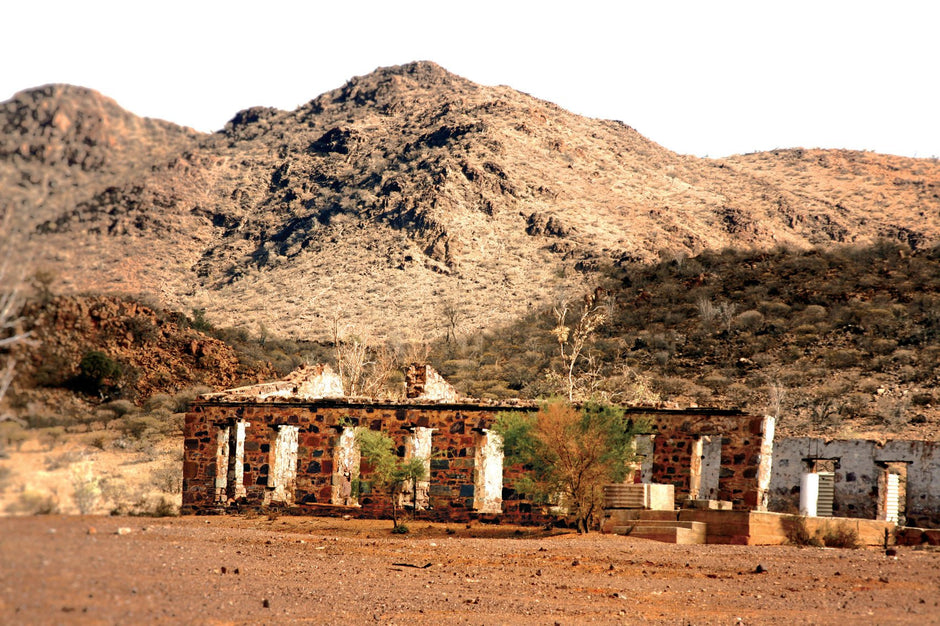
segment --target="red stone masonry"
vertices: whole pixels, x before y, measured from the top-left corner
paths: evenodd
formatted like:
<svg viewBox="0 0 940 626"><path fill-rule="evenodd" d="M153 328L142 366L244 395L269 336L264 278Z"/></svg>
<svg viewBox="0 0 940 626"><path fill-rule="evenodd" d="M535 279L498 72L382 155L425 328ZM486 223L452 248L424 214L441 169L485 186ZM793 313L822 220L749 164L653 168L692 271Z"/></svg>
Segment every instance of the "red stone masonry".
<svg viewBox="0 0 940 626"><path fill-rule="evenodd" d="M735 510L757 510L763 498L758 483L764 423L763 418L748 415L740 411L702 408L692 409L658 409L628 408L627 415L632 418L646 420L651 426L650 432L655 434L653 451L652 482L675 485L676 500L680 502L689 496L691 457L695 440L702 436L721 436L721 461L717 499L731 501Z"/></svg>
<svg viewBox="0 0 940 626"><path fill-rule="evenodd" d="M432 437L433 453L430 476L430 510L418 512L421 518L444 521L460 521L472 518L475 448L479 430L488 428L500 411L536 411L537 407L529 404L509 405L361 402L357 401L324 399L311 402L219 402L209 399L195 402L185 420L183 513L216 513L226 509L215 502L217 438L220 428L240 420L247 420L244 457L244 481L246 496L226 508L261 508L267 486L269 455L276 426L283 424L298 426L298 465L293 504L288 507L296 512L317 512L330 505L334 451L344 423L388 432L402 451L409 428L417 426L435 429ZM504 515L516 521L541 521L541 515L532 516L531 506L504 492ZM388 498L366 492L360 498L360 513L367 516L385 517L389 514ZM368 482L368 468L363 460L362 478Z"/></svg>
<svg viewBox="0 0 940 626"><path fill-rule="evenodd" d="M500 411L537 412L537 404L525 402L490 404L479 402L436 403L416 401L388 402L347 399L237 401L218 395L199 398L187 414L184 428L183 513L207 514L263 508L268 487L270 452L278 425L298 426L297 466L293 502L277 505L298 513L350 512L369 517L386 517L390 512L388 498L368 491L360 496L361 509L331 506L333 455L344 423L388 432L402 451L410 427L434 428L428 510L418 512L420 518L441 521L465 521L476 516L473 510L475 449L480 430L489 428ZM627 408L628 417L648 421L655 436L651 482L675 484L678 501L688 494L691 452L697 435L721 435L722 445L719 498L732 501L735 509L755 509L760 501L757 479L760 456L762 420L736 411L697 409L678 410ZM246 421L243 462L245 495L222 504L216 501L216 465L219 430L242 420ZM512 479L520 468L508 468L505 473L502 520L523 523L544 523L546 513L512 492ZM368 482L368 468L363 460L362 479Z"/></svg>

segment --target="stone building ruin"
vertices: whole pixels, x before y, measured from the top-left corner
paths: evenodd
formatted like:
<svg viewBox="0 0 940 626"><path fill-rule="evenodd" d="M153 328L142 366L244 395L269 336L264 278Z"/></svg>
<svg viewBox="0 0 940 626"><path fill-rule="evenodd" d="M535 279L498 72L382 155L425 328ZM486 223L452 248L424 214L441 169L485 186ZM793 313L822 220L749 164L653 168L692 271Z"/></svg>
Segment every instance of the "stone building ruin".
<svg viewBox="0 0 940 626"><path fill-rule="evenodd" d="M400 503L425 520L463 521L482 516L517 522L542 522L548 513L510 488L521 468L504 468L501 440L490 428L499 412L537 412L536 402L518 400L494 402L461 398L453 387L428 365L412 365L405 371L406 397L398 401L345 397L339 376L324 364L299 370L283 380L208 394L194 402L185 420L183 513L214 513L276 506L298 512L342 513L352 511L360 515L379 517L389 515L388 499L372 493L352 430L359 426L386 432L395 442L400 456L426 458L428 479L402 492ZM637 438L638 461L632 482L673 484L676 500L721 500L736 510L763 510L766 506L770 472L769 451L773 436L772 422L733 410L644 408L628 407L627 416L651 424L650 432Z"/></svg>
<svg viewBox="0 0 940 626"><path fill-rule="evenodd" d="M940 528L940 442L935 441L842 439L825 440L818 438L800 437L776 441L769 499L772 511L797 512L801 498L806 501L805 488L801 492L802 476L816 475L817 486L813 494L814 515L825 517L842 517L884 520L903 525L926 528Z"/></svg>
<svg viewBox="0 0 940 626"><path fill-rule="evenodd" d="M479 518L521 523L544 523L553 516L548 507L529 501L511 488L522 468L504 466L501 440L491 427L499 412L537 412L538 403L524 400L487 401L464 398L428 365L407 367L403 400L383 400L345 396L340 377L324 364L298 370L283 380L207 394L193 403L184 426L183 514L212 514L274 507L297 513L386 517L391 514L389 498L374 492L353 431L359 426L385 432L393 439L399 456L425 459L427 479L405 488L397 502L422 519L453 522ZM650 426L635 438L636 459L632 475L623 485L609 485L602 530L694 543L782 543L787 518L806 505L814 528L824 528L830 516L850 519L864 541L879 544L894 531L900 540L939 542L940 510L940 446L937 442L798 439L774 440L774 419L726 409L700 408L625 407L627 417Z"/></svg>

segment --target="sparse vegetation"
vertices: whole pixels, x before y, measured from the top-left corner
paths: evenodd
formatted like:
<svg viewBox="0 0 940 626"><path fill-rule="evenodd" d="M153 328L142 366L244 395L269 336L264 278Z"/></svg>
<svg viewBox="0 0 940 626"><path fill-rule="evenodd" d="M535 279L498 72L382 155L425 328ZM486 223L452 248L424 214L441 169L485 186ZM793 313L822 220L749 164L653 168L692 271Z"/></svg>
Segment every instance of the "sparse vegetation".
<svg viewBox="0 0 940 626"><path fill-rule="evenodd" d="M73 465L70 470L70 478L73 491L73 499L81 515L92 513L98 506L101 496L100 479L94 475L92 466L90 462L85 461Z"/></svg>
<svg viewBox="0 0 940 626"><path fill-rule="evenodd" d="M792 515L784 518L782 522L787 540L792 545L806 547L823 547L851 549L857 549L861 547L857 530L852 527L852 523L847 521L840 521L824 522L822 527L811 533L808 529L806 516Z"/></svg>
<svg viewBox="0 0 940 626"><path fill-rule="evenodd" d="M418 481L426 478L425 459L416 456L406 459L399 457L396 453L394 441L386 433L357 427L356 437L363 459L372 467L372 471L363 477L370 482L372 490L384 491L390 501L393 524L393 532L408 532L406 527L404 530L399 529L399 497L407 483L411 483L413 489Z"/></svg>
<svg viewBox="0 0 940 626"><path fill-rule="evenodd" d="M20 493L16 500L6 506L6 512L15 515L51 515L59 513L59 506L57 494L45 494L27 490Z"/></svg>
<svg viewBox="0 0 940 626"><path fill-rule="evenodd" d="M805 516L787 516L782 521L784 528L785 535L789 544L801 547L818 547L822 546L822 542L817 534L810 533L807 527Z"/></svg>
<svg viewBox="0 0 940 626"><path fill-rule="evenodd" d="M685 404L738 406L758 414L772 408L782 433L832 433L849 426L857 431L901 432L931 421L927 400L940 359L935 343L940 334L940 280L937 273L940 252L929 250L912 251L901 244L881 244L800 251L781 248L768 252L708 252L681 261L667 260L657 265L627 264L608 272L609 316L584 346L583 356L572 370L574 380L583 382L582 393L621 402L650 396ZM511 326L469 337L455 347L453 342L434 345L433 364L465 394L486 397L568 395L564 378L551 373L565 371L555 340L556 317L549 308L529 314ZM631 394L623 371L639 376L650 394Z"/></svg>
<svg viewBox="0 0 940 626"><path fill-rule="evenodd" d="M539 502L562 506L574 520L579 532L588 532L593 525L595 513L600 510L603 484L623 481L634 454L631 442L640 425L627 421L621 408L588 403L580 410L560 401L546 403L537 414L501 413L492 428L503 438L506 465L525 467L525 473L512 487Z"/></svg>
<svg viewBox="0 0 940 626"><path fill-rule="evenodd" d="M851 523L842 521L828 525L822 533L822 542L825 547L851 549L857 549L861 547L857 530L851 527Z"/></svg>

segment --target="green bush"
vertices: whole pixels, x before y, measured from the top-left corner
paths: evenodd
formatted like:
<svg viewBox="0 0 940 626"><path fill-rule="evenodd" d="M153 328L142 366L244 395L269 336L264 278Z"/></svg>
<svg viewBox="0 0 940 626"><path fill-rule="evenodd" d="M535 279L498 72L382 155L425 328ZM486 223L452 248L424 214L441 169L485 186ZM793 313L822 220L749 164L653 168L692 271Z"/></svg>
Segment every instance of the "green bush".
<svg viewBox="0 0 940 626"><path fill-rule="evenodd" d="M99 350L93 350L85 353L79 364L79 383L88 393L102 393L105 389L106 380L116 383L122 372L122 368L120 364Z"/></svg>
<svg viewBox="0 0 940 626"><path fill-rule="evenodd" d="M193 308L191 317L188 320L190 326L194 329L201 332L207 333L213 330L213 326L206 317L205 310L204 308Z"/></svg>

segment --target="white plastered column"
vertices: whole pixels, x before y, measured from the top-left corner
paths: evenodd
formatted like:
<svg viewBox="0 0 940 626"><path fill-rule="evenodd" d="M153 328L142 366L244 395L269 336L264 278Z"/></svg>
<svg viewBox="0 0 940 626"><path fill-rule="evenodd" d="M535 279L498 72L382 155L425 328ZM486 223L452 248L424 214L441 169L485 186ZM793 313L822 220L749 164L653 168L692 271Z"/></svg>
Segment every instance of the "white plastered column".
<svg viewBox="0 0 940 626"><path fill-rule="evenodd" d="M265 504L272 502L290 503L293 501L296 476L299 426L282 425L278 427L276 438L271 448L270 455L268 479L267 485L268 489L265 493Z"/></svg>
<svg viewBox="0 0 940 626"><path fill-rule="evenodd" d="M502 439L496 432L484 430L478 435L475 457L475 476L473 509L480 513L502 513L503 465L504 456Z"/></svg>

